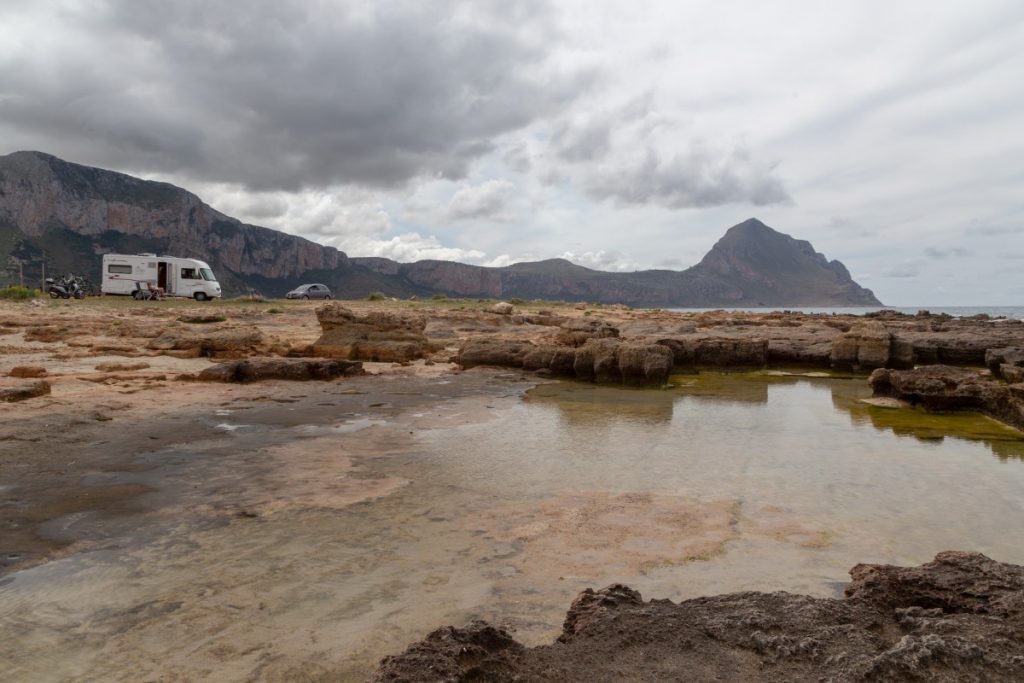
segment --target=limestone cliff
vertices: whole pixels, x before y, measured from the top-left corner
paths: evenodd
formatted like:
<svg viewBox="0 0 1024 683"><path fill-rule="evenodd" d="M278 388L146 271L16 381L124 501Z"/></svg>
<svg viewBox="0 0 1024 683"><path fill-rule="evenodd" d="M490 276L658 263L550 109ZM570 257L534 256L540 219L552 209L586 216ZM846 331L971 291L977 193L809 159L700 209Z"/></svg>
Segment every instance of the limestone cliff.
<svg viewBox="0 0 1024 683"><path fill-rule="evenodd" d="M244 224L209 207L194 194L169 184L138 179L124 174L69 163L52 156L35 152L18 152L0 158L0 242L7 242L9 251L31 266L46 259L54 270L72 270L98 276L99 254L112 251L151 252L202 258L210 262L221 277L238 290L246 280L291 280L311 271L332 271L347 264L346 254L302 238L261 227Z"/></svg>

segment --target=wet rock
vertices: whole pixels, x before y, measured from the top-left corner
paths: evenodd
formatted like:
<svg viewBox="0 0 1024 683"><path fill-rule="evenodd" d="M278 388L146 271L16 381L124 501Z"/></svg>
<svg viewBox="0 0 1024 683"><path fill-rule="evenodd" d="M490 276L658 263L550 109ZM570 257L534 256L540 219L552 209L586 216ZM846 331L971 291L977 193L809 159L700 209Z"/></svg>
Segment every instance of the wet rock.
<svg viewBox="0 0 1024 683"><path fill-rule="evenodd" d="M621 680L838 681L1017 681L1024 677L1024 569L973 553L943 552L931 563L911 568L859 564L851 570L852 581L843 600L778 593L745 592L688 600L675 604L667 600L644 601L638 592L620 584L581 593L569 609L560 637L550 644L526 649L505 632L477 621L462 629L449 627L435 631L400 655L384 658L371 681L617 681Z"/></svg>
<svg viewBox="0 0 1024 683"><path fill-rule="evenodd" d="M15 366L10 370L8 374L10 377L21 378L39 378L47 376L47 371L45 368L38 366Z"/></svg>
<svg viewBox="0 0 1024 683"><path fill-rule="evenodd" d="M512 681L515 673L514 661L525 649L507 632L481 621L475 621L463 628L444 627L430 633L424 641L413 645L400 655L382 660L380 669L371 681L380 682L475 681Z"/></svg>
<svg viewBox="0 0 1024 683"><path fill-rule="evenodd" d="M598 319L586 319L574 318L565 321L555 338L557 344L576 347L582 346L590 339L619 338L619 330L605 321Z"/></svg>
<svg viewBox="0 0 1024 683"><path fill-rule="evenodd" d="M1024 372L1024 348L998 348L985 350L985 365L989 368L993 375L1011 382L1017 382L1024 381L1021 377Z"/></svg>
<svg viewBox="0 0 1024 683"><path fill-rule="evenodd" d="M382 311L372 311L365 314L358 314L336 302L330 302L316 309L317 318L322 328L322 335L313 345L313 352L319 356L356 360L388 362L402 362L423 358L430 349L425 333L426 320L423 316L415 314L404 314Z"/></svg>
<svg viewBox="0 0 1024 683"><path fill-rule="evenodd" d="M0 387L0 402L17 402L37 397L51 393L51 386L47 381L43 380L12 387Z"/></svg>
<svg viewBox="0 0 1024 683"><path fill-rule="evenodd" d="M1023 387L1019 384L1009 385L973 370L942 365L930 365L908 370L877 369L871 374L869 381L875 395L893 397L932 411L951 411L966 410L982 412L1019 429L1024 429L1024 398L1015 387Z"/></svg>
<svg viewBox="0 0 1024 683"><path fill-rule="evenodd" d="M223 363L207 368L200 372L197 379L201 381L242 383L277 379L298 381L327 380L363 374L362 362L336 359L298 359L267 358L240 360Z"/></svg>
<svg viewBox="0 0 1024 683"><path fill-rule="evenodd" d="M265 342L262 332L254 326L243 326L204 331L198 331L181 328L170 329L147 343L146 348L167 352L174 351L179 353L172 355L198 357L238 358L256 355L263 349Z"/></svg>

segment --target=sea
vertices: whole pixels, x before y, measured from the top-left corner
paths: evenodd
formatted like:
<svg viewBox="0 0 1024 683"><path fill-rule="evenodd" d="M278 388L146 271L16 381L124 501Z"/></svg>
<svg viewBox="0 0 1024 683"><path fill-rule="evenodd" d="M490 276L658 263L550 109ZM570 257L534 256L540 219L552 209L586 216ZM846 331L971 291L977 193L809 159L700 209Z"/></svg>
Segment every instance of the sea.
<svg viewBox="0 0 1024 683"><path fill-rule="evenodd" d="M873 307L745 307L732 308L728 307L704 308L672 308L667 310L683 312L705 312L719 310L734 312L765 313L788 311L809 314L831 314L862 315L883 310L890 310L912 315L922 311L927 311L933 314L946 314L956 317L968 317L982 314L986 314L994 318L1003 318L1024 320L1024 306L912 306L908 307L890 306L877 306Z"/></svg>

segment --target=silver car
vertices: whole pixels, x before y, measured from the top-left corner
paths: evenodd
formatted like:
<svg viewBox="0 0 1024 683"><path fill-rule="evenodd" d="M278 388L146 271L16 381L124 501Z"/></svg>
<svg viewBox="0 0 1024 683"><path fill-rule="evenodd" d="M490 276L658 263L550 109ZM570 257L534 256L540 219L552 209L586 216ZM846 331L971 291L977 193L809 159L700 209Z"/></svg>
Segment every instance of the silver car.
<svg viewBox="0 0 1024 683"><path fill-rule="evenodd" d="M287 299L332 299L332 294L330 290L326 285L320 284L304 284L290 291L285 295Z"/></svg>

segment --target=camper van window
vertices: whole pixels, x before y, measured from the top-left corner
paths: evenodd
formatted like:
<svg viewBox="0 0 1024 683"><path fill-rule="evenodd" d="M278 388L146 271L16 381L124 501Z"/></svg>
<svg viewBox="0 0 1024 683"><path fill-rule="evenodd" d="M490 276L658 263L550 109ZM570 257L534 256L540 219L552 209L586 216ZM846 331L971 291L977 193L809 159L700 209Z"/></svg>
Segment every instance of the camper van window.
<svg viewBox="0 0 1024 683"><path fill-rule="evenodd" d="M200 277L195 268L181 268L181 278L184 279L198 280Z"/></svg>
<svg viewBox="0 0 1024 683"><path fill-rule="evenodd" d="M109 264L108 267L107 272L117 274L132 274L132 266L129 264Z"/></svg>
<svg viewBox="0 0 1024 683"><path fill-rule="evenodd" d="M204 280L209 281L216 281L216 280L211 270L207 268L200 268L200 271Z"/></svg>

